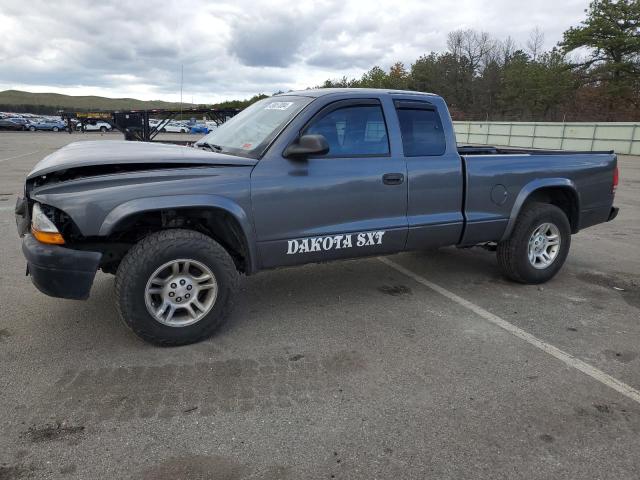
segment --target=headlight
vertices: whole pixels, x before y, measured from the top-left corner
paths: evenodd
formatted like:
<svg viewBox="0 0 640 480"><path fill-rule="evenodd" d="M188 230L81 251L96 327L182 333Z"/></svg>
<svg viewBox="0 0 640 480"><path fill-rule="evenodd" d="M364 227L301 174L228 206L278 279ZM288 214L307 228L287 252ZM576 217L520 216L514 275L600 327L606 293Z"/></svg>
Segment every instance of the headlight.
<svg viewBox="0 0 640 480"><path fill-rule="evenodd" d="M34 237L40 242L48 244L56 244L60 245L65 243L64 239L54 224L45 214L38 203L34 203L32 212L31 231Z"/></svg>

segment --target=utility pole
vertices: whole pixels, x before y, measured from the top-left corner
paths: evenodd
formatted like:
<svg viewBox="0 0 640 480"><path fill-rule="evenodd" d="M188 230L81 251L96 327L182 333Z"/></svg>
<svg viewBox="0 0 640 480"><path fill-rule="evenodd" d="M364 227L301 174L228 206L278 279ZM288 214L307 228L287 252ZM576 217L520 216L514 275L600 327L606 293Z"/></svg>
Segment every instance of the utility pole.
<svg viewBox="0 0 640 480"><path fill-rule="evenodd" d="M182 119L183 99L183 78L184 68L183 70L184 65L182 63L181 66L181 72L180 91L180 119Z"/></svg>

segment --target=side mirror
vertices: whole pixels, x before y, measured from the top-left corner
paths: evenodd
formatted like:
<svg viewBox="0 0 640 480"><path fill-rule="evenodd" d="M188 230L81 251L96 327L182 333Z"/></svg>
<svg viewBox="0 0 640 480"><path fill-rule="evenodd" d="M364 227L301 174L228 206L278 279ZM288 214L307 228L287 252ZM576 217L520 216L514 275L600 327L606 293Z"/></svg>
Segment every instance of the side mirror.
<svg viewBox="0 0 640 480"><path fill-rule="evenodd" d="M289 158L300 159L305 158L310 155L322 155L328 153L330 148L328 142L324 136L319 134L307 134L302 136L296 141L287 147L283 154L284 157Z"/></svg>

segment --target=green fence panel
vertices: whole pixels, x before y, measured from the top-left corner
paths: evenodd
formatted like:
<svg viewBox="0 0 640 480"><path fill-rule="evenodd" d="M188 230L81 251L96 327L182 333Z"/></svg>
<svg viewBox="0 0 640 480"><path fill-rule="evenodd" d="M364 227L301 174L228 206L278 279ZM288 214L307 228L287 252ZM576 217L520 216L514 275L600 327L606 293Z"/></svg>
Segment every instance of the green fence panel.
<svg viewBox="0 0 640 480"><path fill-rule="evenodd" d="M627 154L640 155L640 123L622 122L578 122L566 123L544 122L477 122L455 121L454 128L458 143L533 148L595 151L612 150L620 154Z"/></svg>

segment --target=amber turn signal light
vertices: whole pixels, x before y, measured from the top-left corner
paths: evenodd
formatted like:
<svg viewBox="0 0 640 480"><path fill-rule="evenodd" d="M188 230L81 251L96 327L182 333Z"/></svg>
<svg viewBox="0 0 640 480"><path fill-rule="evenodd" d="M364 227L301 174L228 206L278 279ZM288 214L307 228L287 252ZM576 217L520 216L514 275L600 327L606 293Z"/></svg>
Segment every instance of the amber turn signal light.
<svg viewBox="0 0 640 480"><path fill-rule="evenodd" d="M32 211L31 232L36 239L42 243L60 245L65 243L64 239L54 224L43 212L41 207L38 203L34 203Z"/></svg>
<svg viewBox="0 0 640 480"><path fill-rule="evenodd" d="M47 244L52 244L61 245L65 243L64 239L60 233L54 232L44 232L36 230L32 227L31 231L33 235L39 242Z"/></svg>

